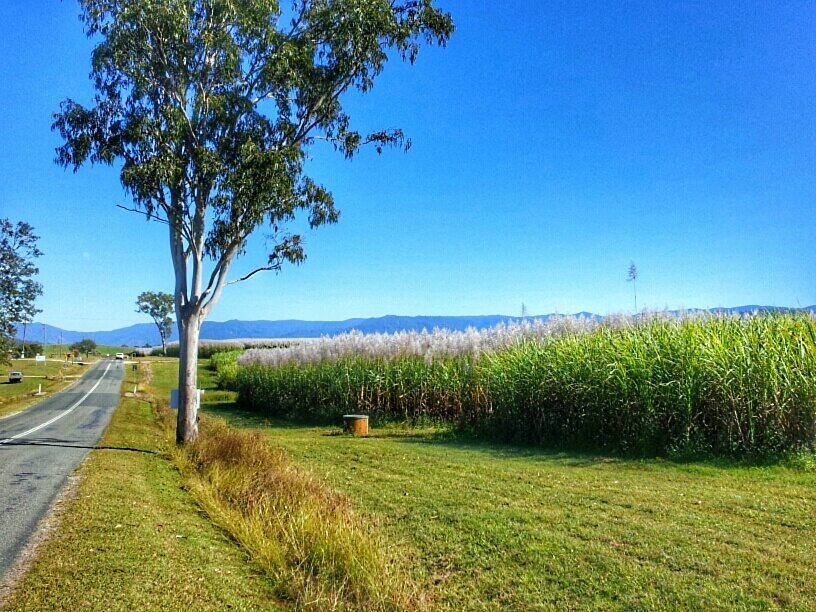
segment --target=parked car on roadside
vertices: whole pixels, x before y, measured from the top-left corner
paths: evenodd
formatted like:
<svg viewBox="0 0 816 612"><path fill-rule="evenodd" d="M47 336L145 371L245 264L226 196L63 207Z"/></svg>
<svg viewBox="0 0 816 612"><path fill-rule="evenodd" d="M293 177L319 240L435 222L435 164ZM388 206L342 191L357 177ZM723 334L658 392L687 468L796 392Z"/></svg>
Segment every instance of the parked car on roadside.
<svg viewBox="0 0 816 612"><path fill-rule="evenodd" d="M14 371L9 373L8 378L8 383L18 383L22 382L23 378L23 373L18 371Z"/></svg>

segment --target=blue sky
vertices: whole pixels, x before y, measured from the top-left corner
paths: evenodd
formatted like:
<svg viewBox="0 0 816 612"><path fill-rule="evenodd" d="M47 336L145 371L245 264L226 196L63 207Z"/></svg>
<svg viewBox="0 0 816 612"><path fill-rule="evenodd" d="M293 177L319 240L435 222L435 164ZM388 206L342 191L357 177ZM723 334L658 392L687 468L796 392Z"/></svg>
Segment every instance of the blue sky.
<svg viewBox="0 0 816 612"><path fill-rule="evenodd" d="M630 260L639 266L638 307L660 308L728 306L747 304L802 306L816 303L816 28L816 3L645 2L641 3L445 0L438 3L452 12L458 29L446 49L424 48L415 66L391 62L369 95L347 97L347 108L360 130L399 126L413 139L410 153L366 151L351 161L319 147L312 152L309 173L331 189L342 212L339 224L306 233L307 263L228 288L211 319L333 319L390 314L519 314L523 301L531 313L591 311L602 314L633 309L632 286L624 281ZM128 202L113 168L82 168L76 175L52 164L58 135L50 131L51 115L65 97L90 102L89 59L92 43L85 38L72 0L5 0L1 4L0 120L0 216L29 221L42 237L40 321L77 331L105 330L147 320L132 307L141 290L171 290L172 272L164 229L114 207ZM261 234L235 269L236 274L264 260Z"/></svg>

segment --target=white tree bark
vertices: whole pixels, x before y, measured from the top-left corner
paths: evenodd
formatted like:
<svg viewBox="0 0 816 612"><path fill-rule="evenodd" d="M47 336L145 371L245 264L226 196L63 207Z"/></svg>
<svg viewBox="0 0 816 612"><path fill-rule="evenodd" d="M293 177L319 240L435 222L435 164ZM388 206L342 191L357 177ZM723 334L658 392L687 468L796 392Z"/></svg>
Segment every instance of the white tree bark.
<svg viewBox="0 0 816 612"><path fill-rule="evenodd" d="M178 387L179 393L176 440L180 444L193 441L198 437L198 422L197 371L199 338L201 319L197 312L183 312L178 314L179 346L180 351Z"/></svg>

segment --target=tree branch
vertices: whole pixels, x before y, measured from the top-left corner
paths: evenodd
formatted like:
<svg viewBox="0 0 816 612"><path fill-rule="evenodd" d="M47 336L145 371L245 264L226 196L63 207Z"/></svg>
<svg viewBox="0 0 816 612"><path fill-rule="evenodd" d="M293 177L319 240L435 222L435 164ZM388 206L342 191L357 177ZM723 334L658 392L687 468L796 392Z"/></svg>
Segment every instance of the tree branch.
<svg viewBox="0 0 816 612"><path fill-rule="evenodd" d="M227 282L224 286L229 286L247 280L251 277L257 273L264 271L270 271L278 269L279 266L271 265L269 266L261 267L254 270L248 274L240 278Z"/></svg>
<svg viewBox="0 0 816 612"><path fill-rule="evenodd" d="M233 244L221 257L216 268L213 272L208 288L201 295L201 308L200 310L202 317L206 318L209 314L210 309L218 300L226 284L226 276L233 258L238 248L238 244ZM204 300L212 286L212 280L217 274L217 280L212 293L204 304Z"/></svg>
<svg viewBox="0 0 816 612"><path fill-rule="evenodd" d="M150 213L136 209L128 208L122 205L118 204L115 206L126 211L145 215L148 219L152 220L169 225L169 221L155 215L151 215Z"/></svg>

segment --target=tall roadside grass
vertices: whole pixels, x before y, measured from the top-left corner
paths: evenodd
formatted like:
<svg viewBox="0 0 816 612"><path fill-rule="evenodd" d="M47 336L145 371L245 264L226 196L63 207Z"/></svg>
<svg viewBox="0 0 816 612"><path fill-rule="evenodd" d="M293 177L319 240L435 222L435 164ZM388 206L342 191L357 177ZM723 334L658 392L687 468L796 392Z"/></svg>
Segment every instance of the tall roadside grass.
<svg viewBox="0 0 816 612"><path fill-rule="evenodd" d="M298 361L278 352L250 351L242 357L234 382L244 406L274 416L336 421L343 412L365 411L375 419L420 420L426 418L444 420L484 436L502 440L566 447L605 449L639 454L698 453L768 456L816 447L816 322L808 315L779 314L744 317L617 319L613 324L561 326L556 334L506 333L512 340L498 343L496 349L463 350L451 355L435 351L433 340L427 346L427 353L385 350L378 354L371 346L363 356L341 350L325 351L330 357ZM380 337L371 344L387 345Z"/></svg>
<svg viewBox="0 0 816 612"><path fill-rule="evenodd" d="M195 475L190 482L191 490L215 522L230 533L269 575L279 596L299 609L354 609L381 610L417 608L422 601L412 595L409 583L398 579L385 557L381 544L371 528L355 515L346 499L312 477L309 472L294 465L281 450L272 446L257 433L235 430L219 419L208 418L202 421L201 435L195 443L174 451L184 473Z"/></svg>
<svg viewBox="0 0 816 612"><path fill-rule="evenodd" d="M185 477L186 485L213 521L237 541L271 580L276 595L297 609L320 610L362 609L369 610L418 609L426 603L397 561L386 553L386 548L371 525L355 514L345 497L333 491L312 476L310 472L293 464L282 450L271 445L257 433L232 428L221 419L201 415L199 438L194 442L183 446L170 445L171 456ZM166 425L168 440L172 440L175 419L164 400L154 396L153 402ZM167 390L154 388L156 395L165 395ZM153 368L176 364L151 364Z"/></svg>

